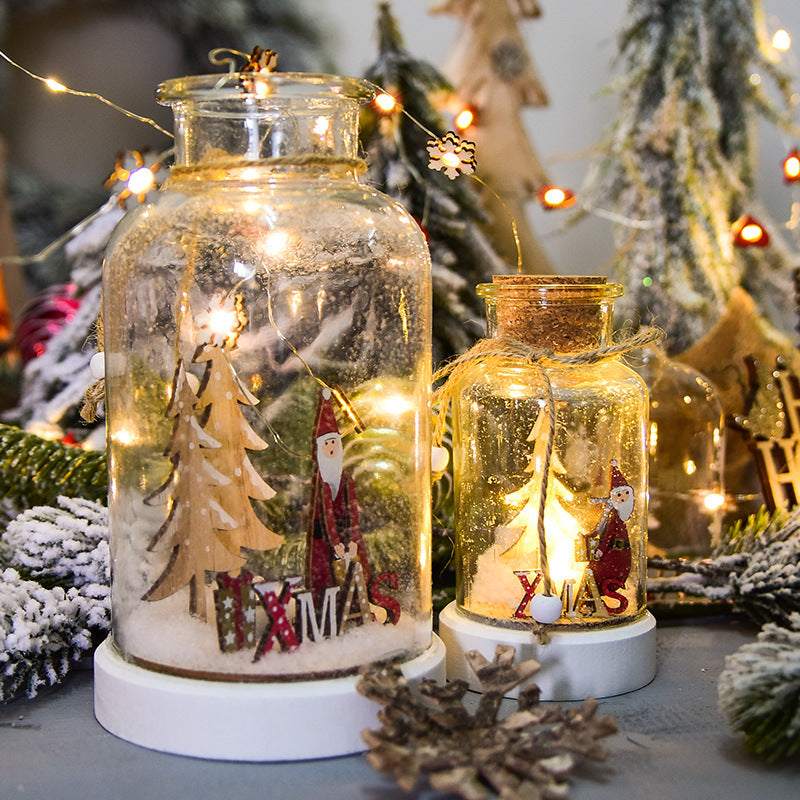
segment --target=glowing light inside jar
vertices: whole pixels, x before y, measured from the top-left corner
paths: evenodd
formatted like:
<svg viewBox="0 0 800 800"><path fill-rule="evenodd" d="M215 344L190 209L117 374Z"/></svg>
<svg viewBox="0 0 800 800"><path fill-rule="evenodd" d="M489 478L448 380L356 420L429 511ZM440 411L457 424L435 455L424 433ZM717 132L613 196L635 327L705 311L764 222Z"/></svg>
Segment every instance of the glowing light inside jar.
<svg viewBox="0 0 800 800"><path fill-rule="evenodd" d="M210 311L206 319L206 326L215 338L219 337L227 339L237 333L241 328L240 319L235 311L227 308L221 308Z"/></svg>
<svg viewBox="0 0 800 800"><path fill-rule="evenodd" d="M298 290L295 290L289 293L289 306L292 317L296 317L299 310L301 306L302 300L302 292Z"/></svg>
<svg viewBox="0 0 800 800"><path fill-rule="evenodd" d="M574 501L574 494L560 482L551 476L544 517L548 564L551 577L558 587L567 579L580 580L585 564L575 562L575 544L583 530L577 519L565 509L564 504ZM525 564L529 568L539 568L539 544L538 521L539 498L537 481L536 487L529 483L521 489L506 496L506 501L512 508L527 500L518 514L507 525L496 528L495 535L506 542L513 541L500 558L517 568ZM538 458L534 457L534 473L541 474L541 465Z"/></svg>
<svg viewBox="0 0 800 800"><path fill-rule="evenodd" d="M286 231L275 230L267 232L262 241L262 246L266 254L271 257L276 258L280 257L285 254L289 246L290 237Z"/></svg>
<svg viewBox="0 0 800 800"><path fill-rule="evenodd" d="M233 271L239 278L247 279L253 276L255 272L255 268L242 262L234 260L233 265Z"/></svg>
<svg viewBox="0 0 800 800"><path fill-rule="evenodd" d="M312 128L312 132L317 135L321 136L328 132L330 125L329 118L321 116L316 119Z"/></svg>
<svg viewBox="0 0 800 800"><path fill-rule="evenodd" d="M414 408L414 405L408 397L399 393L388 392L378 397L373 401L373 410L380 416L396 421Z"/></svg>
<svg viewBox="0 0 800 800"><path fill-rule="evenodd" d="M712 512L721 509L725 504L725 498L723 494L717 492L713 492L706 495L703 502L706 509Z"/></svg>
<svg viewBox="0 0 800 800"><path fill-rule="evenodd" d="M117 443L123 445L130 445L135 443L139 440L137 434L133 431L127 428L121 428L112 435L112 439Z"/></svg>

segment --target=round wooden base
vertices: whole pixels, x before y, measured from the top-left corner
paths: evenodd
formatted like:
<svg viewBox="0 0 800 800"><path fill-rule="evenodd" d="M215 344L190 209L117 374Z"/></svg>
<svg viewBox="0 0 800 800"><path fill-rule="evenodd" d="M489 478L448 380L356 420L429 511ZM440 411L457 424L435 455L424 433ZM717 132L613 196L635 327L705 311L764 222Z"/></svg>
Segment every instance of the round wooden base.
<svg viewBox="0 0 800 800"><path fill-rule="evenodd" d="M649 683L655 675L655 618L649 613L633 622L612 627L581 631L551 632L549 644L541 646L530 631L499 627L476 621L460 613L452 602L440 614L439 633L447 650L447 679L465 679L473 690L480 691L480 685L464 657L465 651L476 650L491 662L498 644L515 646L518 661L536 659L542 668L526 682L512 690L508 696L516 697L520 689L533 682L540 687L542 700L582 700L590 696L598 698L620 694L637 689Z"/></svg>
<svg viewBox="0 0 800 800"><path fill-rule="evenodd" d="M113 735L147 748L177 754L231 761L288 761L338 756L366 750L360 734L363 728L376 727L379 706L357 692L358 675L329 679L292 682L240 683L192 679L151 671L125 661L108 639L95 652L94 708L97 721ZM444 646L436 635L425 653L400 665L406 679L413 684L426 677L444 681Z"/></svg>

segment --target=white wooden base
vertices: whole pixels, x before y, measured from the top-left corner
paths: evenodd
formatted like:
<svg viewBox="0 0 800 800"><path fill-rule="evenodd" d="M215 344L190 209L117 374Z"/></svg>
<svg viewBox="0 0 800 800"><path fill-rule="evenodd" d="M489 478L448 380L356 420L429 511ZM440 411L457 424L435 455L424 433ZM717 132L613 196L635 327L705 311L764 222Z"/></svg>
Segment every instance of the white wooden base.
<svg viewBox="0 0 800 800"><path fill-rule="evenodd" d="M95 652L94 708L97 721L113 735L147 748L177 754L231 761L289 761L345 755L366 750L360 731L377 727L378 704L357 693L358 675L314 681L259 683L240 683L191 679L151 671L125 661L108 639ZM444 681L444 645L435 635L429 648L419 656L400 665L407 680L414 683L426 677Z"/></svg>
<svg viewBox="0 0 800 800"><path fill-rule="evenodd" d="M476 621L459 612L455 603L451 603L440 613L439 632L447 651L447 680L464 679L473 690L480 691L480 685L464 657L465 651L476 650L489 660L493 658L497 644L513 645L517 651L517 662L535 658L541 665L540 671L509 693L508 697L516 697L521 689L534 682L541 688L541 699L562 701L611 696L641 688L654 678L656 666L655 647L655 618L648 611L645 617L628 624L587 631L553 632L547 645L540 645L532 633L524 630L499 627Z"/></svg>

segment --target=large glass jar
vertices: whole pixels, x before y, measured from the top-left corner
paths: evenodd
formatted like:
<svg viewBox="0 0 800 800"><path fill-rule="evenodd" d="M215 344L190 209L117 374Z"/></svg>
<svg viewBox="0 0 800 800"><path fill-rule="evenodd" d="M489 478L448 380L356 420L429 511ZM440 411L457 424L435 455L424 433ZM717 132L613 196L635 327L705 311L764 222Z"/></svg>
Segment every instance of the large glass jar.
<svg viewBox="0 0 800 800"><path fill-rule="evenodd" d="M422 232L402 206L358 181L357 128L359 104L371 95L369 86L357 80L317 75L251 73L180 78L160 85L158 99L173 108L176 122L175 167L155 199L127 217L113 236L104 271L104 302L112 564L113 644L124 659L137 665L187 676L251 681L340 675L387 656L415 657L431 643L430 563L430 261Z"/></svg>
<svg viewBox="0 0 800 800"><path fill-rule="evenodd" d="M621 294L621 287L599 278L575 277L496 276L493 283L478 287L486 301L492 344L453 392L457 612L477 621L507 627L529 627L532 619L565 630L610 626L645 615L647 461L645 449L648 397L644 381L618 357L603 353L611 334L613 299ZM539 511L544 498L543 529ZM552 429L552 451L547 447Z"/></svg>

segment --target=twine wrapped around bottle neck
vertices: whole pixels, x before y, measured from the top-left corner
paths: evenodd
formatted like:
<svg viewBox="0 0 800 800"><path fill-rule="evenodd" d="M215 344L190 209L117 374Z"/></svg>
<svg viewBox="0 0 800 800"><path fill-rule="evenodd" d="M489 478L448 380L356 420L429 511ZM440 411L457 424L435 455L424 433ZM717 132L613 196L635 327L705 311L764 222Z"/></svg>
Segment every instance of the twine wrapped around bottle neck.
<svg viewBox="0 0 800 800"><path fill-rule="evenodd" d="M547 365L583 365L592 364L627 353L639 348L659 342L665 334L659 329L648 327L609 344L592 350L564 353L557 353L548 348L536 348L504 335L480 340L468 351L436 371L433 377L434 384L440 383L433 396L433 407L438 409L433 435L433 446L440 446L445 429L447 412L454 394L476 364L485 365L491 373L506 366L526 365L540 370L546 389L548 437L542 467L542 476L537 523L539 546L539 560L546 594L552 594L552 580L549 572L544 523L544 516L556 421L555 397L547 371Z"/></svg>
<svg viewBox="0 0 800 800"><path fill-rule="evenodd" d="M366 162L360 158L352 158L322 153L308 153L252 159L236 158L223 151L213 151L201 161L186 165L173 166L170 171L170 177L174 179L196 178L202 180L209 180L209 171L218 171L221 178L234 174L238 171L255 168L302 169L319 167L326 169L339 168L353 171L357 176L365 173L367 169Z"/></svg>

